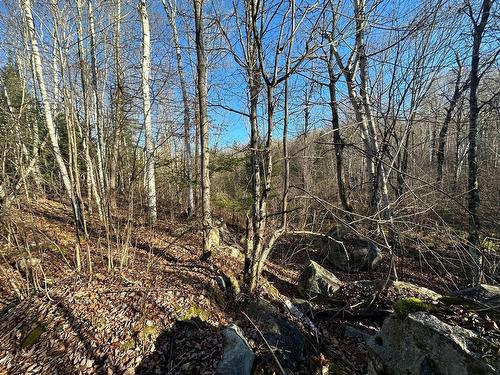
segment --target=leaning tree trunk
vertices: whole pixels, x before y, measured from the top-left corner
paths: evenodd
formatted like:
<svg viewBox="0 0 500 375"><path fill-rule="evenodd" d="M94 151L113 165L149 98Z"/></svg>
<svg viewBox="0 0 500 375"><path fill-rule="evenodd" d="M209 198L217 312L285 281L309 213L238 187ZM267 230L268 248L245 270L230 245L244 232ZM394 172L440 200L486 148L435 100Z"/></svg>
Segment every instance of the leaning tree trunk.
<svg viewBox="0 0 500 375"><path fill-rule="evenodd" d="M150 81L150 67L151 63L150 54L150 29L148 16L145 0L140 0L139 5L139 11L141 19L143 38L142 78L143 107L144 115L145 144L146 170L146 185L147 195L148 217L150 224L154 224L157 217L156 197L154 144L151 123Z"/></svg>

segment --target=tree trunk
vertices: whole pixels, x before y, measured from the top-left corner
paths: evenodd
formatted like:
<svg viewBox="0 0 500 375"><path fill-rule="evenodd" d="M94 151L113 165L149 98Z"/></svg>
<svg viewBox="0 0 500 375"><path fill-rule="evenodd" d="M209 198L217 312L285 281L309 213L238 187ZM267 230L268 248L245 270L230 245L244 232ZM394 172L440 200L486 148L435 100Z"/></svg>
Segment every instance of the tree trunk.
<svg viewBox="0 0 500 375"><path fill-rule="evenodd" d="M195 17L196 40L197 68L198 101L199 109L200 138L201 156L201 186L202 204L203 226L203 247L204 257L209 256L212 244L211 245L210 237L212 226L210 198L209 154L209 146L207 104L207 70L204 41L203 18L202 12L203 4L203 0L193 0Z"/></svg>
<svg viewBox="0 0 500 375"><path fill-rule="evenodd" d="M478 97L477 93L481 77L479 73L480 51L484 30L489 19L492 0L483 0L480 13L480 19L479 23L475 20L471 10L469 15L473 24L473 39L470 74L469 109L469 128L468 139L469 143L468 162L468 198L469 220L469 249L474 258L476 268L473 283L478 284L483 281L483 260L479 235L480 229L480 224L478 212L480 201L478 181L477 150L476 139L477 141L477 123L479 112Z"/></svg>
<svg viewBox="0 0 500 375"><path fill-rule="evenodd" d="M106 154L102 122L101 105L99 98L98 87L98 77L96 55L96 40L94 21L94 12L91 0L88 0L88 15L90 34L90 44L91 66L92 87L93 101L95 112L95 116L97 143L97 164L100 190L102 202L104 207L103 211L105 211L108 217L108 203L107 178L104 158Z"/></svg>
<svg viewBox="0 0 500 375"><path fill-rule="evenodd" d="M21 5L24 16L29 39L30 39L35 70L44 110L46 124L54 155L63 183L66 192L71 201L76 228L84 228L83 222L81 222L81 217L78 210L77 203L67 168L63 159L59 145L59 141L55 124L53 120L50 104L46 88L43 74L41 58L35 34L35 30L30 0L21 0ZM81 267L77 262L77 271ZM79 253L76 258L79 259Z"/></svg>
<svg viewBox="0 0 500 375"><path fill-rule="evenodd" d="M83 37L82 14L82 7L81 0L77 0L77 15L78 21L77 32L78 56L80 68L80 76L82 91L82 98L84 114L84 128L82 132L82 145L85 156L86 172L87 195L89 211L92 206L91 202L93 196L96 203L99 218L103 220L103 213L100 193L97 187L97 183L94 172L94 166L91 155L90 148L90 134L91 130L90 123L90 118L88 87L86 63L84 58Z"/></svg>
<svg viewBox="0 0 500 375"><path fill-rule="evenodd" d="M344 179L343 160L343 151L345 146L340 133L339 117L336 96L336 83L338 78L334 70L334 47L330 45L330 53L328 59L328 65L329 85L328 83L330 98L330 107L332 118L333 137L336 160L336 175L339 198L343 208L346 212L348 219L353 211L351 204L347 196Z"/></svg>
<svg viewBox="0 0 500 375"><path fill-rule="evenodd" d="M153 137L151 123L150 81L150 67L151 63L150 52L150 29L148 15L146 7L146 0L140 0L139 5L139 11L141 19L143 38L142 76L143 110L144 116L145 150L146 166L146 184L147 196L148 214L149 224L154 224L157 218L156 195L155 172L155 154Z"/></svg>
<svg viewBox="0 0 500 375"><path fill-rule="evenodd" d="M168 0L168 6L166 1L162 0L163 5L172 29L173 36L176 53L177 66L180 83L184 109L183 117L184 135L185 168L188 182L187 201L187 214L189 218L194 210L193 174L193 170L191 156L191 138L190 115L190 104L184 72L184 67L179 40L176 22L176 6L174 0Z"/></svg>

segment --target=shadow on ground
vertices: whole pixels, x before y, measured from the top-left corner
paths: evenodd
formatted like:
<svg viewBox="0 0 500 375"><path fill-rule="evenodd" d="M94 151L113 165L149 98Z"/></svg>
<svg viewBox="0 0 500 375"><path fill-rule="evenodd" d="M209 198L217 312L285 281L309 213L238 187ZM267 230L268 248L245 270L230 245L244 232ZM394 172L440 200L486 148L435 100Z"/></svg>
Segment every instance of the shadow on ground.
<svg viewBox="0 0 500 375"><path fill-rule="evenodd" d="M220 335L219 330L210 324L197 319L186 321L178 321L168 330L162 332L158 337L155 343L155 351L146 356L140 364L135 368L135 374L143 375L162 374L196 374L213 373L221 356Z"/></svg>

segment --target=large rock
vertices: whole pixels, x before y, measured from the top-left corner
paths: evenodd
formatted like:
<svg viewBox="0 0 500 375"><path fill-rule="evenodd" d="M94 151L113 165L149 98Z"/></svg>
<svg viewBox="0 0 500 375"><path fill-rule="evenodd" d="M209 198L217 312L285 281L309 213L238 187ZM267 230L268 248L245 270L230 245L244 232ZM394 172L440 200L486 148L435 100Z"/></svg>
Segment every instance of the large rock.
<svg viewBox="0 0 500 375"><path fill-rule="evenodd" d="M335 267L339 270L348 272L352 271L369 270L375 269L380 263L383 257L379 248L371 241L367 239L357 238L331 239L336 237L328 236L331 238L326 238L322 241L321 248L322 252L331 263Z"/></svg>
<svg viewBox="0 0 500 375"><path fill-rule="evenodd" d="M211 227L209 231L209 239L210 247L214 246L215 247L219 246L220 244L220 233L219 228L215 227Z"/></svg>
<svg viewBox="0 0 500 375"><path fill-rule="evenodd" d="M303 296L309 299L319 295L326 297L332 297L338 289L342 286L342 282L332 273L315 262L311 260L303 271L299 278L299 290Z"/></svg>
<svg viewBox="0 0 500 375"><path fill-rule="evenodd" d="M276 308L267 301L260 299L250 303L246 309L249 316L262 333L267 342L273 349L275 355L283 368L295 373L301 360L305 342L303 334L289 321L280 315Z"/></svg>
<svg viewBox="0 0 500 375"><path fill-rule="evenodd" d="M428 300L436 301L442 297L442 295L434 291L424 287L407 282L402 281L384 280L362 280L360 281L356 281L351 284L353 284L364 288L368 288L376 290L380 290L382 289L387 290L397 295L401 295L405 296L408 295Z"/></svg>
<svg viewBox="0 0 500 375"><path fill-rule="evenodd" d="M375 337L368 339L368 375L377 375L490 375L497 374L500 367L500 357L491 356L492 349L495 354L495 344L485 341L472 331L456 326L452 326L425 312L410 313L405 319L393 315L386 319L381 330ZM489 352L490 356L483 356L479 353Z"/></svg>
<svg viewBox="0 0 500 375"><path fill-rule="evenodd" d="M224 345L222 358L217 367L216 374L221 375L251 375L253 364L255 356L252 350L239 327L233 324L223 329L224 341Z"/></svg>
<svg viewBox="0 0 500 375"><path fill-rule="evenodd" d="M479 304L484 305L484 307L498 310L500 307L500 287L486 284L482 284L477 286L465 289L452 293L451 296L460 298Z"/></svg>

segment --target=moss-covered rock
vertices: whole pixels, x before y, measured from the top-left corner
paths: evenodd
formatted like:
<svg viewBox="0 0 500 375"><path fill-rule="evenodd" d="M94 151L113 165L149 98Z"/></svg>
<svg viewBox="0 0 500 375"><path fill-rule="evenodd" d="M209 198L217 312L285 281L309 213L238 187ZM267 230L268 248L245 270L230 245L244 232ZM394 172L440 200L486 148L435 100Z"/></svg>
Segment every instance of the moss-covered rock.
<svg viewBox="0 0 500 375"><path fill-rule="evenodd" d="M394 303L394 309L397 315L401 317L406 317L408 314L421 311L428 312L432 311L434 307L430 304L421 300L421 299L414 297L410 297L408 298L404 298L399 300Z"/></svg>
<svg viewBox="0 0 500 375"><path fill-rule="evenodd" d="M368 358L368 373L376 375L425 374L458 375L491 375L498 374L497 370L500 366L500 356L489 343L484 343L482 338L476 332L458 326L445 323L429 313L420 311L408 314L406 318L402 319L395 315L388 317L377 335L367 340Z"/></svg>
<svg viewBox="0 0 500 375"><path fill-rule="evenodd" d="M218 228L214 227L212 227L209 232L209 238L210 248L219 246L220 244L220 232Z"/></svg>

